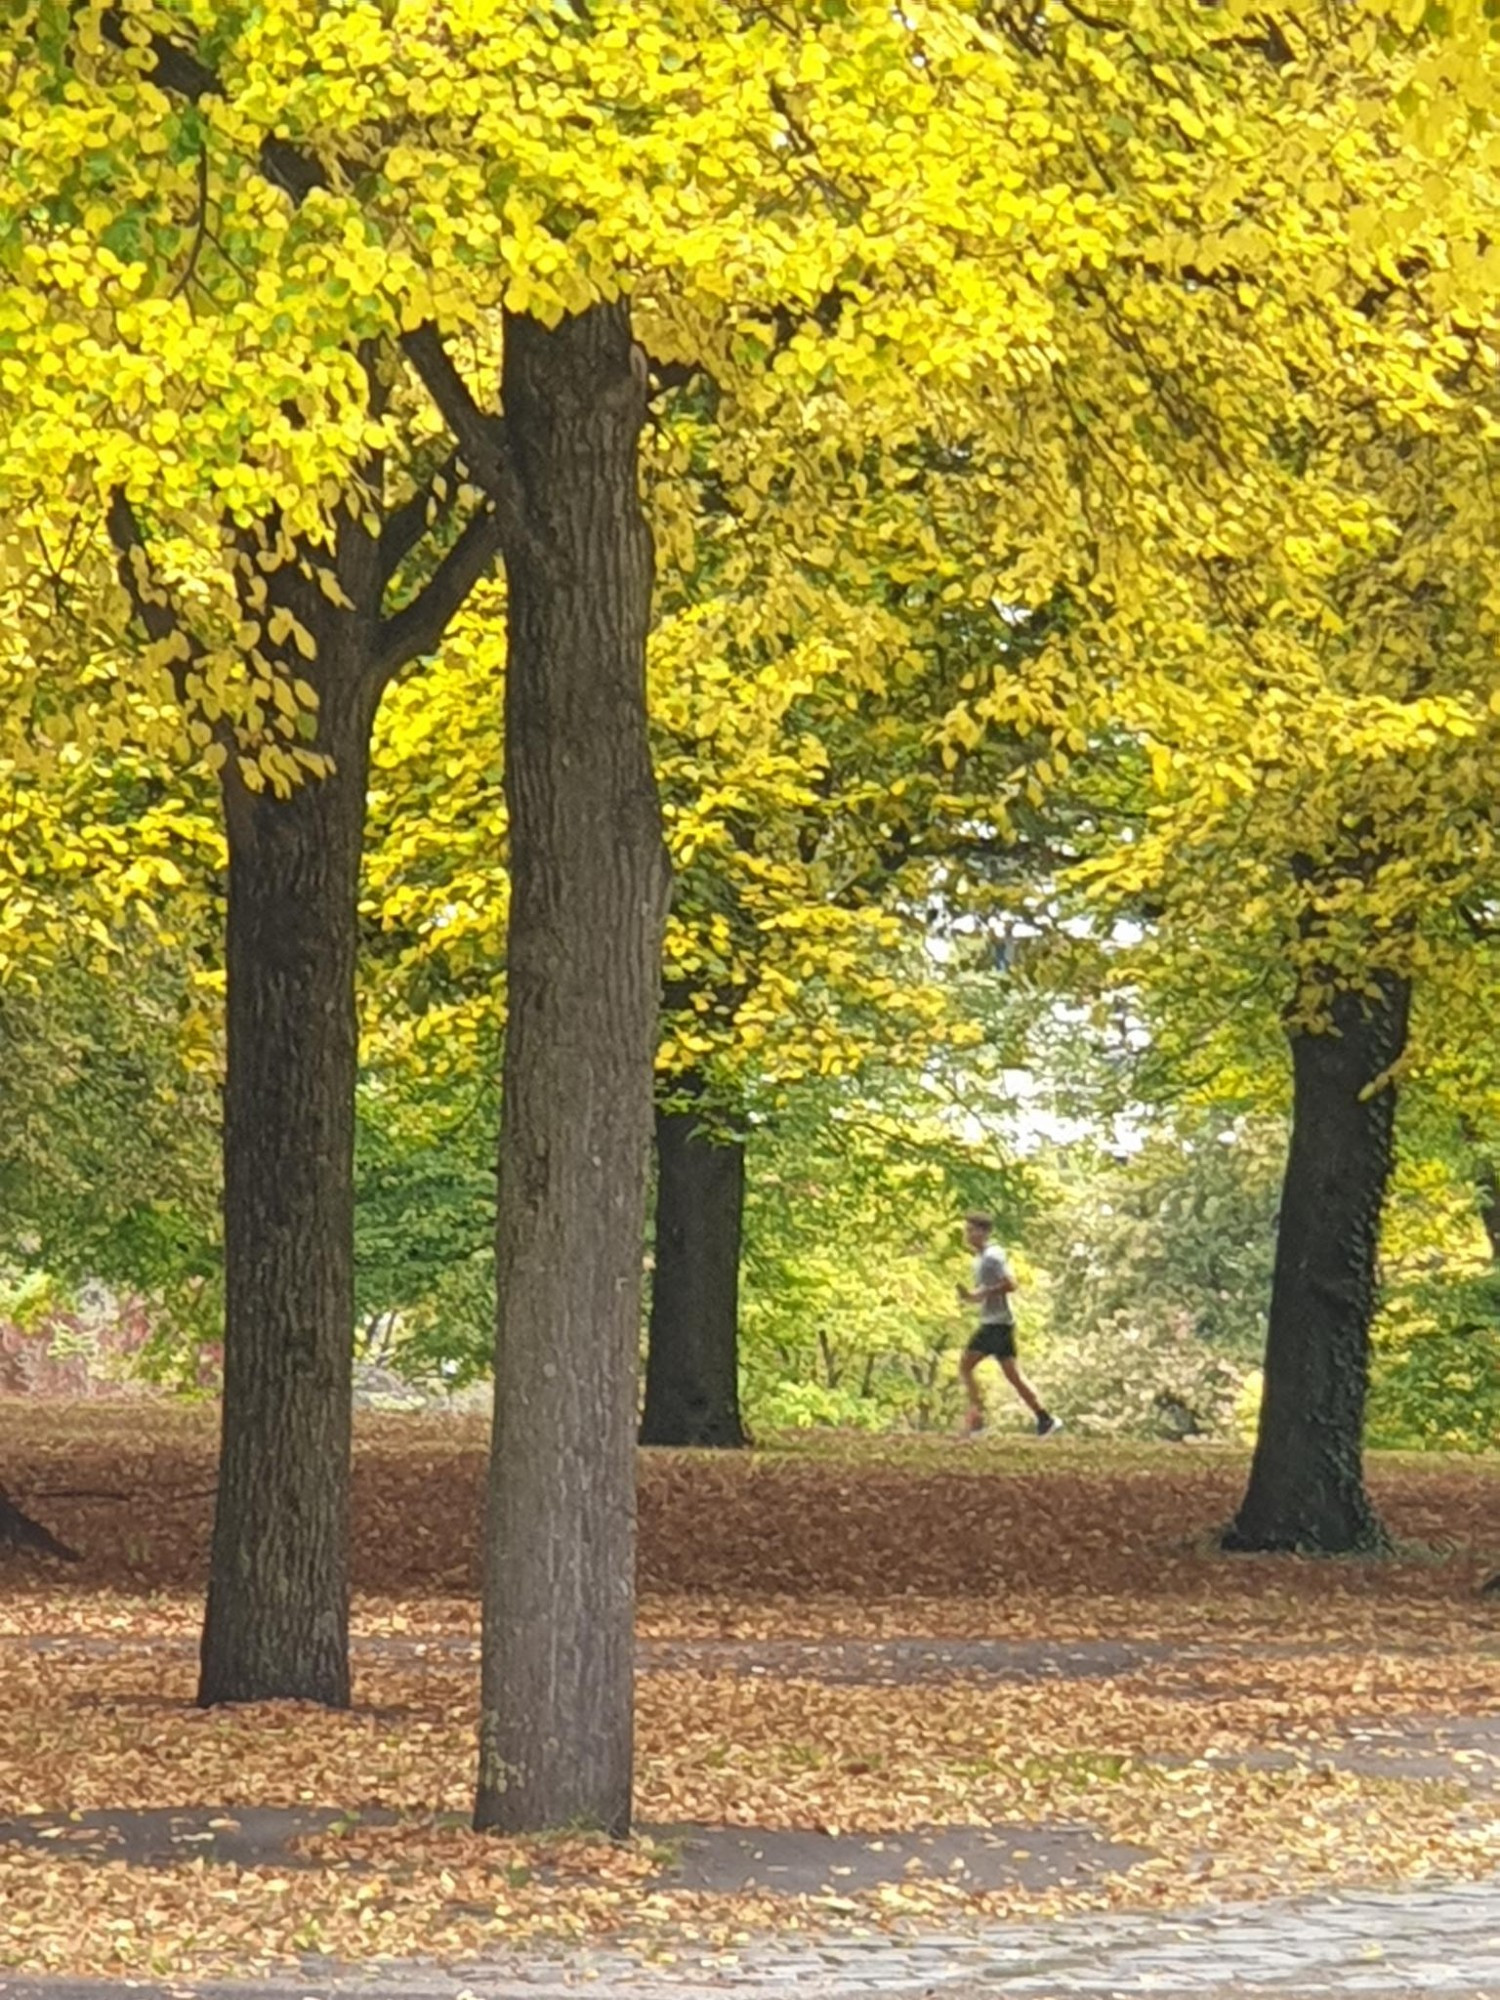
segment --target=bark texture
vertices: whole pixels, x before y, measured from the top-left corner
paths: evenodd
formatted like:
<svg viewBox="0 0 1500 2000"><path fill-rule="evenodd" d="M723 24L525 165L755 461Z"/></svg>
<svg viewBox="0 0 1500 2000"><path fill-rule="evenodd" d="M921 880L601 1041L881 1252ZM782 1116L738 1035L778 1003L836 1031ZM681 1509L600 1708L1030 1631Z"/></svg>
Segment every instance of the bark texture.
<svg viewBox="0 0 1500 2000"><path fill-rule="evenodd" d="M342 1706L349 1702L347 1553L353 1308L353 1133L357 1056L355 989L357 902L370 737L378 692L365 679L339 672L332 641L320 659L319 747L332 754L335 769L280 799L228 777L227 1066L224 1121L226 1310L221 1458L198 1696L201 1704L286 1697Z"/></svg>
<svg viewBox="0 0 1500 2000"><path fill-rule="evenodd" d="M634 1453L646 1174L668 873L646 728L645 656L653 557L637 489L637 445L645 410L645 371L622 304L601 304L550 329L523 317L506 319L502 398L512 496L501 526L508 577L506 779L511 855L507 1025L498 1190L496 1403L484 1593L482 1703L475 1825L513 1831L584 1822L623 1834L631 1817L635 1505Z"/></svg>
<svg viewBox="0 0 1500 2000"><path fill-rule="evenodd" d="M1409 981L1381 973L1376 997L1344 993L1333 1004L1332 1032L1290 1034L1294 1085L1292 1128L1281 1206L1265 1362L1264 1398L1247 1492L1224 1542L1229 1549L1345 1553L1381 1547L1385 1538L1364 1486L1362 1448L1380 1216L1392 1165L1396 1095L1393 1083L1380 1081L1405 1049L1410 999Z"/></svg>
<svg viewBox="0 0 1500 2000"><path fill-rule="evenodd" d="M716 1133L692 1103L677 1109L658 1108L655 1119L657 1174L655 1246L641 1443L651 1445L736 1448L746 1444L738 1400L738 1305L745 1176L744 1141Z"/></svg>

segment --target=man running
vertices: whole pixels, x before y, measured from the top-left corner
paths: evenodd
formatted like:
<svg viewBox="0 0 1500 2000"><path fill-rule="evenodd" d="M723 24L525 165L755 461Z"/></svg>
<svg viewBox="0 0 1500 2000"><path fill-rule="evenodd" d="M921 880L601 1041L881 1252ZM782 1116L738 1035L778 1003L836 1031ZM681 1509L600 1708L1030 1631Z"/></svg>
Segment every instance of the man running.
<svg viewBox="0 0 1500 2000"><path fill-rule="evenodd" d="M970 1213L964 1220L965 1241L975 1257L973 1290L959 1284L956 1289L960 1303L979 1306L979 1322L961 1358L960 1371L968 1399L964 1429L973 1436L984 1428L984 1407L975 1379L976 1366L987 1357L994 1358L1020 1399L1032 1412L1038 1437L1053 1434L1062 1428L1061 1420L1047 1412L1019 1370L1016 1356L1015 1323L1008 1296L1017 1289L1002 1250L990 1240L993 1224L988 1214Z"/></svg>

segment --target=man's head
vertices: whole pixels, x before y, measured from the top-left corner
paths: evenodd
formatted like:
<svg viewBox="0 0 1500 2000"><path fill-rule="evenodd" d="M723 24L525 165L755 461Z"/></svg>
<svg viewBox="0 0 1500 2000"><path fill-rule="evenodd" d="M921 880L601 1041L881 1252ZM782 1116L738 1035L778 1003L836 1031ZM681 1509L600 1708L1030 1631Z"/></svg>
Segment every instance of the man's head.
<svg viewBox="0 0 1500 2000"><path fill-rule="evenodd" d="M977 1254L984 1249L993 1230L993 1218L986 1213L976 1211L968 1213L964 1220L964 1236L968 1247Z"/></svg>

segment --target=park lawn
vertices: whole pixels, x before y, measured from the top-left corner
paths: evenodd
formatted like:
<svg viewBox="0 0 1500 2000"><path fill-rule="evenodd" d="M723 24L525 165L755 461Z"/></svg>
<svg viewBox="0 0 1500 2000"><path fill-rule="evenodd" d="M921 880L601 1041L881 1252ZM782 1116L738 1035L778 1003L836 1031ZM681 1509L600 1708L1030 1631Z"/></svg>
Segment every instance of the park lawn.
<svg viewBox="0 0 1500 2000"><path fill-rule="evenodd" d="M883 1831L937 1824L1074 1823L1150 1851L1142 1866L1081 1885L972 1894L955 1881L925 1880L836 1899L662 1892L649 1843L481 1841L460 1825L472 1779L476 1662L457 1641L477 1633L477 1526L486 1436L483 1420L362 1415L358 1428L355 1553L356 1707L343 1716L295 1706L194 1710L192 1648L212 1501L214 1422L206 1407L0 1404L0 1474L16 1499L84 1553L76 1568L9 1560L0 1579L0 1815L132 1807L332 1806L346 1821L303 1842L292 1866L100 1867L55 1846L0 1850L1 1961L36 1970L187 1974L284 1963L301 1954L462 1958L514 1940L611 1934L722 1945L766 1925L926 1923L1108 1903L1179 1905L1208 1896L1478 1874L1500 1866L1495 1805L1450 1777L1359 1776L1336 1761L1350 1729L1493 1714L1500 1694L1500 1603L1476 1587L1500 1562L1500 1467L1494 1459L1376 1458L1371 1481L1399 1552L1383 1563L1223 1558L1212 1547L1245 1473L1240 1452L1001 1436L981 1441L798 1437L750 1454L643 1453L641 1477L641 1631L653 1648L639 1691L638 1814L646 1827L692 1822ZM737 1674L724 1643L909 1639L1122 1642L1143 1649L1137 1666L1096 1678L835 1685L771 1650Z"/></svg>

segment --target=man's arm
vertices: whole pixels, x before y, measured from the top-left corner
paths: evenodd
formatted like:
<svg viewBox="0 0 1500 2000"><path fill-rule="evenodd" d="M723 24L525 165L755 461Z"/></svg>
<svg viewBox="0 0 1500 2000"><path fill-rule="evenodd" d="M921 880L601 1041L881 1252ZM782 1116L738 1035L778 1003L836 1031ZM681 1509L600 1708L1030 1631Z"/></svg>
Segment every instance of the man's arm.
<svg viewBox="0 0 1500 2000"><path fill-rule="evenodd" d="M999 1274L993 1281L972 1290L960 1284L956 1288L961 1302L977 1306L999 1300L1018 1289L1016 1283L1003 1259L997 1258L984 1260L999 1265Z"/></svg>

